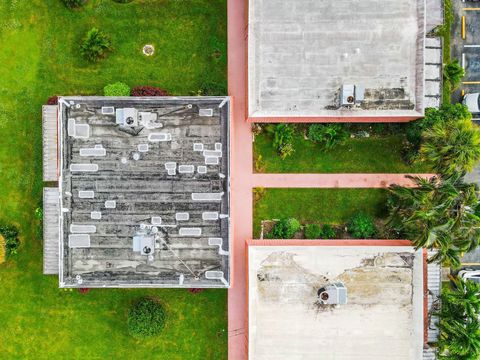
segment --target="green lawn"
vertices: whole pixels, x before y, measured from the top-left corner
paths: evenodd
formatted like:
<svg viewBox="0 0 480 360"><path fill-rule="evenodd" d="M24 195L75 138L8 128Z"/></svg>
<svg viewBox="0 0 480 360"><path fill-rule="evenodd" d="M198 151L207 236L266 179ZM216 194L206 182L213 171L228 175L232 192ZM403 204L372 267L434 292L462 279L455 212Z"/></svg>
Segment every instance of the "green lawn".
<svg viewBox="0 0 480 360"><path fill-rule="evenodd" d="M386 217L386 201L387 191L383 189L309 189L291 188L287 189L269 188L261 199L254 204L254 237L258 237L260 234L261 221L289 217L297 218L301 223L340 224L346 223L356 213L362 211L374 217L381 218Z"/></svg>
<svg viewBox="0 0 480 360"><path fill-rule="evenodd" d="M403 135L391 135L349 139L343 145L339 145L332 150L327 152L321 150L320 145L304 139L303 134L296 131L293 144L295 151L292 155L282 160L272 145L272 136L264 131L255 137L254 147L255 159L260 154L262 158L260 172L271 173L388 173L429 172L427 167L423 165L407 165L401 157Z"/></svg>
<svg viewBox="0 0 480 360"><path fill-rule="evenodd" d="M210 290L193 296L185 290L93 290L86 294L59 290L56 278L42 275L42 243L40 222L34 219L34 209L41 205L42 180L41 171L41 107L51 95L100 94L104 85L121 80L131 86L142 85L160 86L173 94L186 95L197 92L205 82L216 83L226 88L226 0L196 0L187 2L172 0L136 0L129 4L118 4L111 0L89 0L87 8L70 12L57 0L1 0L0 5L0 121L0 220L16 224L21 229L22 245L18 257L0 266L0 359L149 359L225 359L227 355L227 337L226 290ZM146 341L137 341L128 337L126 330L126 312L131 301L142 295L154 295L160 298L169 313L166 328L158 338ZM115 50L105 61L92 65L80 58L78 45L81 38L94 25L111 36ZM145 43L155 44L156 54L148 59L140 52Z"/></svg>

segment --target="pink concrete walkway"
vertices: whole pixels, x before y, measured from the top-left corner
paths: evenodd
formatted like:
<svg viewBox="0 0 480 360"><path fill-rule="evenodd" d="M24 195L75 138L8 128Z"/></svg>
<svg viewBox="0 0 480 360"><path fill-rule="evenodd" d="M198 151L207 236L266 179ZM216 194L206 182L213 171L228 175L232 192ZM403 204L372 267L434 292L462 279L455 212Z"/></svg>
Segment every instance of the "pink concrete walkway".
<svg viewBox="0 0 480 360"><path fill-rule="evenodd" d="M247 360L247 351L248 339L247 328L246 255L245 250L246 241L252 237L253 221L252 187L281 187L358 188L377 188L386 187L393 183L410 186L411 182L402 174L253 174L252 159L252 137L250 123L247 122L246 105L246 43L247 39L246 0L228 0L228 72L229 94L232 98L231 144L232 148L231 185L231 203L232 229L233 237L230 245L232 284L228 294L228 360Z"/></svg>
<svg viewBox="0 0 480 360"><path fill-rule="evenodd" d="M394 184L411 187L414 183L404 174L254 174L251 178L251 183L252 187L262 187L291 188L293 187L302 188L384 188ZM433 174L411 174L413 175L427 178L433 176Z"/></svg>

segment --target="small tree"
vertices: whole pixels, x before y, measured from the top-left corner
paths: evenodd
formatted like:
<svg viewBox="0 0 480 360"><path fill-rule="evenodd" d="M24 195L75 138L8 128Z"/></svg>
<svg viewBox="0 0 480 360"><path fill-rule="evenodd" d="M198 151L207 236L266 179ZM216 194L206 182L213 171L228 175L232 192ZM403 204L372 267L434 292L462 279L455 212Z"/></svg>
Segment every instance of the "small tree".
<svg viewBox="0 0 480 360"><path fill-rule="evenodd" d="M272 232L273 238L282 239L288 239L293 237L297 231L299 231L301 227L299 221L294 218L283 218L278 221L274 226Z"/></svg>
<svg viewBox="0 0 480 360"><path fill-rule="evenodd" d="M409 188L396 185L390 186L390 195L387 203L389 208L389 225L396 231L410 239L417 248L424 247L428 249L438 249L436 255L429 260L443 263L450 266L458 266L460 262L460 254L475 249L480 241L480 217L475 214L479 201L476 186L472 184L466 184L461 177L453 177L445 179L434 178L426 179L415 177L408 177L415 182L415 188Z"/></svg>
<svg viewBox="0 0 480 360"><path fill-rule="evenodd" d="M110 38L105 34L96 28L91 28L93 29L89 30L84 38L80 48L82 56L84 56L88 61L95 62L99 61L101 59L106 57L107 53L113 50Z"/></svg>
<svg viewBox="0 0 480 360"><path fill-rule="evenodd" d="M161 332L164 326L165 318L165 313L163 307L156 299L148 298L142 298L135 303L131 308L128 314L127 324L128 326L128 331L133 337L141 339L154 336Z"/></svg>
<svg viewBox="0 0 480 360"><path fill-rule="evenodd" d="M463 68L459 63L457 59L454 59L444 66L443 73L444 80L450 84L450 90L452 91L458 88L462 78L465 76L465 72Z"/></svg>
<svg viewBox="0 0 480 360"><path fill-rule="evenodd" d="M426 130L423 135L424 139L420 149L423 160L427 163L431 164L434 170L443 176L448 177L458 174L464 175L466 172L471 171L480 159L480 128L473 124L470 119L460 120L456 120L452 119L444 122L439 122L434 124L431 129Z"/></svg>
<svg viewBox="0 0 480 360"><path fill-rule="evenodd" d="M452 277L452 288L445 287L442 291L441 298L442 307L439 316L440 320L439 325L440 330L439 343L439 359L453 359L457 360L466 359L478 359L480 356L480 324L478 320L480 313L480 285L470 281L465 281L459 278Z"/></svg>
<svg viewBox="0 0 480 360"><path fill-rule="evenodd" d="M15 226L11 225L0 224L0 236L2 236L4 240L5 246L5 250L7 257L16 254L19 246L20 246L20 241L18 237L19 232Z"/></svg>
<svg viewBox="0 0 480 360"><path fill-rule="evenodd" d="M104 95L107 96L130 96L130 87L126 84L122 82L115 82L117 83L110 84L104 87Z"/></svg>
<svg viewBox="0 0 480 360"><path fill-rule="evenodd" d="M365 239L373 237L377 232L374 222L372 217L364 213L358 213L351 219L347 226L348 231L354 238L361 239Z"/></svg>

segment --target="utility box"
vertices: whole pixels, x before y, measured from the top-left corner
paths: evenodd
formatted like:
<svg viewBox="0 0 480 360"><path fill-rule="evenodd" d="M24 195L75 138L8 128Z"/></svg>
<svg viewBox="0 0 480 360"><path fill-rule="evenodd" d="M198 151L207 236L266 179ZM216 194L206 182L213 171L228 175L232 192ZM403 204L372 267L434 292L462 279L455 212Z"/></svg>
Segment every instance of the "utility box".
<svg viewBox="0 0 480 360"><path fill-rule="evenodd" d="M347 304L347 289L343 283L339 282L337 283L331 284L320 288L317 292L318 297L318 301L322 304L327 305L343 305Z"/></svg>

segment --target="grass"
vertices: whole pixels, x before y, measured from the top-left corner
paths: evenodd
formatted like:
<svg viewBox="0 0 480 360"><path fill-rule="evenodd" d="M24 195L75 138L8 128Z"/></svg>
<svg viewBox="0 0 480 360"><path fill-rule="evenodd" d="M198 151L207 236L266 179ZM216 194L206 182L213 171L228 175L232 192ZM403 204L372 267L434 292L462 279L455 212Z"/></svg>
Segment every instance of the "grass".
<svg viewBox="0 0 480 360"><path fill-rule="evenodd" d="M255 137L254 148L255 160L261 155L260 168L256 165L256 171L270 173L386 173L429 172L428 167L420 164L410 166L403 161L401 156L403 136L394 135L348 139L344 145L340 145L327 152L322 151L320 145L304 139L302 134L296 132L293 143L295 151L292 155L282 160L272 145L272 136L264 132Z"/></svg>
<svg viewBox="0 0 480 360"><path fill-rule="evenodd" d="M284 217L293 217L297 219L302 223L318 223L322 224L327 223L335 225L346 223L356 213L361 211L377 218L382 218L386 217L386 204L387 190L381 189L309 189L291 188L285 189L273 188L265 189L265 194L254 205L254 222L254 238L260 236L261 221L265 220L278 219Z"/></svg>
<svg viewBox="0 0 480 360"><path fill-rule="evenodd" d="M0 296L2 303L0 314L0 354L3 359L57 359L61 358L114 359L156 358L175 359L227 359L227 337L226 290L210 290L194 295L185 290L93 290L86 294L59 290L57 278L42 275L42 253L41 222L34 217L35 209L41 205L42 180L41 167L41 107L51 95L99 95L106 84L121 81L131 86L142 85L159 86L176 95L196 94L206 81L226 88L226 0L196 0L192 2L169 0L136 0L128 4L119 4L110 0L90 0L85 9L69 11L58 0L2 0L0 4L0 127L1 134L0 153L0 220L14 224L20 228L22 244L18 255L0 266ZM147 341L136 341L126 334L126 313L132 300L145 295L158 296L167 310L167 325L160 337ZM85 34L93 25L111 36L115 50L106 60L91 65L80 57L79 43ZM152 57L142 56L141 49L147 43L155 44L156 52Z"/></svg>

